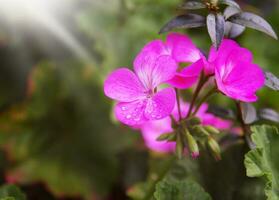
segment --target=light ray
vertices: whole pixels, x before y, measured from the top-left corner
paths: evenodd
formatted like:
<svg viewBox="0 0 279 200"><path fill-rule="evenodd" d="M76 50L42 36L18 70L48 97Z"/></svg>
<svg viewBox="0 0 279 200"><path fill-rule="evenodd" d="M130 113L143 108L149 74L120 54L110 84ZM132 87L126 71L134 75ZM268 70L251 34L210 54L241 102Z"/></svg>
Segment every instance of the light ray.
<svg viewBox="0 0 279 200"><path fill-rule="evenodd" d="M64 1L38 0L0 0L0 16L4 18L11 26L20 23L36 23L45 27L52 34L62 42L66 46L76 55L85 62L90 63L94 63L93 60L88 52L78 40L78 39L73 36L70 31L68 31L66 27L57 20L51 11L54 6L59 6ZM67 9L67 5L62 5L66 7Z"/></svg>

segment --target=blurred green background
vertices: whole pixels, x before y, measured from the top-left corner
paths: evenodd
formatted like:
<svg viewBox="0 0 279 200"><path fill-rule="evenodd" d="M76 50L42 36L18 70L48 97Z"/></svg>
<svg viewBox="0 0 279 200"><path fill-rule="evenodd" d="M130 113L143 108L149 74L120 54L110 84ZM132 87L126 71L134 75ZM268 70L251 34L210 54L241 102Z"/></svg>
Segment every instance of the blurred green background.
<svg viewBox="0 0 279 200"><path fill-rule="evenodd" d="M162 38L166 36L157 34L161 27L171 18L180 12L177 7L181 0L40 0L36 1L2 0L0 11L0 172L0 183L17 183L30 199L113 199L128 199L127 190L131 197L141 196L142 189L132 187L139 182L144 182L163 159L161 155L155 155L147 150L142 141L140 134L116 122L111 111L113 102L103 95L103 81L110 71L122 66L132 67L133 58L147 42L156 38ZM247 29L238 41L253 52L255 62L265 69L279 76L279 42L259 32ZM279 2L275 0L239 1L243 9L255 12L265 17L272 25L275 31L279 34ZM272 108L279 111L279 94L266 88L259 92L260 99L256 106ZM259 186L246 183L240 186L233 176L229 185L235 188L228 188L222 200L237 198L231 194L240 187L245 189L241 192L243 199L252 199L246 195ZM210 48L210 40L204 27L187 32L198 46L206 51ZM233 160L224 159L226 170L238 171L243 174L243 166ZM177 163L182 169L183 174L191 174L194 163L186 164L190 161L186 159L184 163ZM233 106L232 102L219 96L211 102L221 106ZM198 176L220 176L216 187L223 187L221 183L223 174L217 175L208 170ZM224 195L224 191L207 187L217 199L220 192ZM212 164L219 170L225 169L219 164ZM212 185L209 179L203 185Z"/></svg>

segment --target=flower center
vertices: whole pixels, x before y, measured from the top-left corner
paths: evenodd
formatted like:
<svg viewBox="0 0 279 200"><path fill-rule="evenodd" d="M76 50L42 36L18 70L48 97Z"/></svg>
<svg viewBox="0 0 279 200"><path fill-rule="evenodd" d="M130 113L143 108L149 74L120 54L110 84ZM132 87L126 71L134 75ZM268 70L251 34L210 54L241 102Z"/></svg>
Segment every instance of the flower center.
<svg viewBox="0 0 279 200"><path fill-rule="evenodd" d="M145 92L147 98L151 98L157 91L157 88L153 88L155 89L150 89Z"/></svg>

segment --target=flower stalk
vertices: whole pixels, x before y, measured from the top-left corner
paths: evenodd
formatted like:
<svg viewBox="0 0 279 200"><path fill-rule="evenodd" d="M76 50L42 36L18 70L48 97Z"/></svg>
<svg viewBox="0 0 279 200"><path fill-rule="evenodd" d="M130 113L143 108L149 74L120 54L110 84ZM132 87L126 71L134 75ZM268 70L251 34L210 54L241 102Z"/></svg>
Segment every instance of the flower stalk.
<svg viewBox="0 0 279 200"><path fill-rule="evenodd" d="M193 109L198 96L206 82L208 81L209 77L205 77L204 73L202 71L200 77L200 78L197 86L194 92L190 105L190 107L187 114L186 118L190 117L191 114Z"/></svg>

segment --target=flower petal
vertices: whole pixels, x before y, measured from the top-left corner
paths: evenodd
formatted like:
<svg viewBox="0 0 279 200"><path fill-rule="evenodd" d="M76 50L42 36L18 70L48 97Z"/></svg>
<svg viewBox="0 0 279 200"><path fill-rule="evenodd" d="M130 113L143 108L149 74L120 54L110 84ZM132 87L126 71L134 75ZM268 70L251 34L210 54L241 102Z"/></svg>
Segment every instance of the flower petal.
<svg viewBox="0 0 279 200"><path fill-rule="evenodd" d="M176 74L172 79L167 82L174 87L181 89L185 89L189 88L194 84L196 83L202 70L204 66L204 63L202 59L199 60L193 64L185 68L180 72L176 73Z"/></svg>
<svg viewBox="0 0 279 200"><path fill-rule="evenodd" d="M176 62L172 57L163 42L159 40L155 40L144 47L142 51L138 54L134 62L134 68L137 75L146 89L149 90L153 89L159 85L159 84L164 82L172 78L175 74L176 70L178 66Z"/></svg>
<svg viewBox="0 0 279 200"><path fill-rule="evenodd" d="M152 74L152 85L153 87L157 87L158 85L167 81L174 77L175 74L178 67L178 65L175 61L174 59L169 56L160 56L157 60L153 69Z"/></svg>
<svg viewBox="0 0 279 200"><path fill-rule="evenodd" d="M229 53L225 62L227 69L227 70L231 70L229 68L234 66L238 64L236 63L243 62L248 63L252 63L253 61L253 56L251 52L247 49L239 47L239 48L234 49Z"/></svg>
<svg viewBox="0 0 279 200"><path fill-rule="evenodd" d="M157 138L162 134L167 133L171 133L173 130L171 124L171 119L168 117L165 118L160 120L150 121L145 123L141 126L141 130L144 141L146 146L150 149L157 152L164 152L162 153L172 152L175 148L175 142L160 141L156 141Z"/></svg>
<svg viewBox="0 0 279 200"><path fill-rule="evenodd" d="M140 53L145 53L157 55L171 55L171 53L167 47L164 43L164 42L158 39L156 40L154 40L145 45L142 49Z"/></svg>
<svg viewBox="0 0 279 200"><path fill-rule="evenodd" d="M238 45L235 41L227 39L224 39L216 54L216 50L214 50L214 47L212 47L210 53L209 57L208 62L211 63L213 62L215 66L222 65L226 64L226 67L230 67L234 65L230 65L241 61L248 62L252 62L253 58L252 54L248 49L242 48ZM226 63L229 62L231 63Z"/></svg>
<svg viewBox="0 0 279 200"><path fill-rule="evenodd" d="M232 98L246 102L253 102L257 100L257 98L255 94L257 90L261 88L264 84L264 74L260 67L254 64L246 62L241 62L234 63L234 67L228 72L224 71L223 73L221 68L216 69L216 80L218 87L223 93Z"/></svg>
<svg viewBox="0 0 279 200"><path fill-rule="evenodd" d="M218 50L215 49L217 48L212 45L212 46L210 50L209 57L208 55L208 60L209 62L213 62L219 56L223 57L223 58L227 59L228 55L230 54L232 50L240 47L239 44L232 40L228 39L223 39L221 44Z"/></svg>
<svg viewBox="0 0 279 200"><path fill-rule="evenodd" d="M197 77L186 77L182 74L180 73L176 73L175 77L174 77L169 81L167 82L171 85L176 88L181 89L185 89L189 88L197 81Z"/></svg>
<svg viewBox="0 0 279 200"><path fill-rule="evenodd" d="M147 121L149 121L145 118L144 113L146 106L146 100L138 100L133 102L125 103L121 102L116 105L114 111L117 119L121 122L127 125L131 126L135 126L140 125Z"/></svg>
<svg viewBox="0 0 279 200"><path fill-rule="evenodd" d="M125 102L130 102L135 100L138 99L144 95L144 89L141 83L134 73L130 70L126 68L121 68L112 72L105 81L104 86L104 91L105 95L115 100Z"/></svg>
<svg viewBox="0 0 279 200"><path fill-rule="evenodd" d="M173 88L166 88L155 94L153 97L148 99L147 101L146 108L144 114L144 115L147 119L154 120L158 120L166 117L170 115L173 110L174 109L176 96L175 91Z"/></svg>
<svg viewBox="0 0 279 200"><path fill-rule="evenodd" d="M179 62L191 62L191 63L195 62L200 59L202 54L200 51L194 44L191 40L191 39L186 36L182 34L176 33L172 33L167 36L166 44L172 53L172 55L178 63Z"/></svg>
<svg viewBox="0 0 279 200"><path fill-rule="evenodd" d="M218 129L222 129L223 130L228 129L232 126L232 122L228 120L225 120L215 116L212 114L208 113L204 113L200 118L202 119L202 124L205 125L209 125L214 127Z"/></svg>

